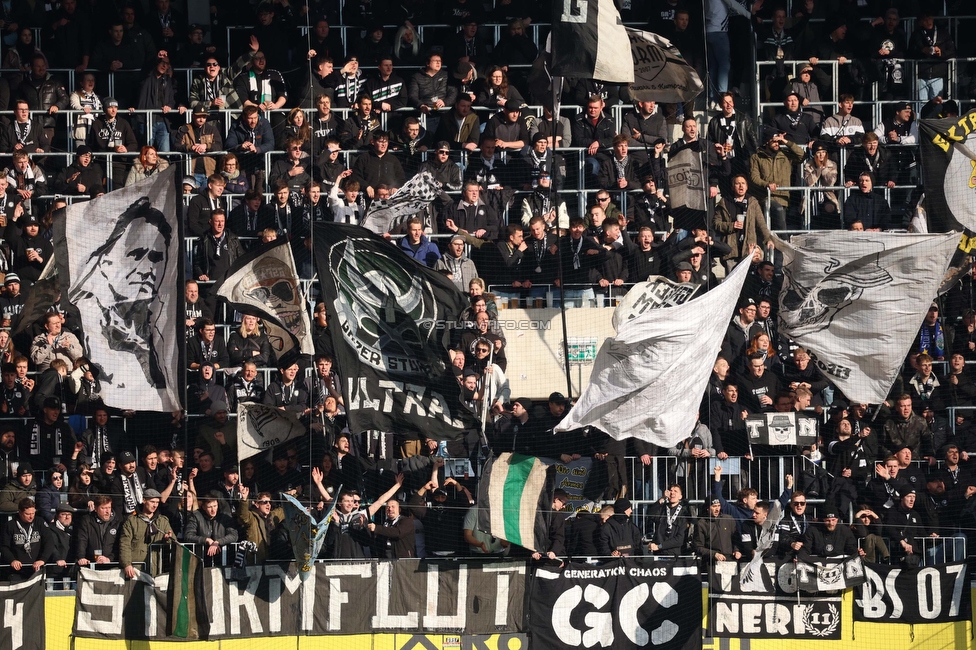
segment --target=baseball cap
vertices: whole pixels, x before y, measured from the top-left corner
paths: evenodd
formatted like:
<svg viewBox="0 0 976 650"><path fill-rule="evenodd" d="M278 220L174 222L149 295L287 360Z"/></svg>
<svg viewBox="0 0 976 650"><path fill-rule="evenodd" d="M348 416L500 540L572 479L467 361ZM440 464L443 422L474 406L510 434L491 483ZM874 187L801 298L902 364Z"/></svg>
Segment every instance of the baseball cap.
<svg viewBox="0 0 976 650"><path fill-rule="evenodd" d="M548 402L553 403L561 404L565 404L567 401L566 397L560 392L554 392L549 395Z"/></svg>
<svg viewBox="0 0 976 650"><path fill-rule="evenodd" d="M435 151L445 150L449 152L451 148L449 143L443 140L436 143L435 147Z"/></svg>
<svg viewBox="0 0 976 650"><path fill-rule="evenodd" d="M103 102L104 106L108 107L112 106L117 107L119 106L117 99L113 97L106 97Z"/></svg>
<svg viewBox="0 0 976 650"><path fill-rule="evenodd" d="M61 400L57 397L53 396L49 396L44 399L42 406L46 409L49 408L56 409L60 410L62 405Z"/></svg>
<svg viewBox="0 0 976 650"><path fill-rule="evenodd" d="M131 463L136 461L135 457L132 452L128 451L123 451L118 455L117 461L119 465L124 465L128 463Z"/></svg>

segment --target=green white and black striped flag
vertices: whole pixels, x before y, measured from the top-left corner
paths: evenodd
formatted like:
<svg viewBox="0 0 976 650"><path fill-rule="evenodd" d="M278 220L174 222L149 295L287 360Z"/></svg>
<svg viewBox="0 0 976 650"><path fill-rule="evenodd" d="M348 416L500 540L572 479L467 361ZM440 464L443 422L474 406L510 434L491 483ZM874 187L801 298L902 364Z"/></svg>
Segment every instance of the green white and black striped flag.
<svg viewBox="0 0 976 650"><path fill-rule="evenodd" d="M543 554L548 548L548 537L546 515L551 508L551 497L547 479L548 463L539 458L507 452L489 460L484 469L479 488L479 528L495 537Z"/></svg>
<svg viewBox="0 0 976 650"><path fill-rule="evenodd" d="M197 602L196 581L199 559L188 548L181 544L176 544L172 572L170 601L172 608L172 613L170 617L170 636L191 640L200 638L197 622Z"/></svg>

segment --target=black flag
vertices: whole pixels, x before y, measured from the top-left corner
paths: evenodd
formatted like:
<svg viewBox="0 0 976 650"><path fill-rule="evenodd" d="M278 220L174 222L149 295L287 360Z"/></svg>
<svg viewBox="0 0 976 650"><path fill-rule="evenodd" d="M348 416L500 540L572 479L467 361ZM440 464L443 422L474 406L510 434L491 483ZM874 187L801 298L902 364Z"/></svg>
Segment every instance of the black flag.
<svg viewBox="0 0 976 650"><path fill-rule="evenodd" d="M550 71L552 76L572 77L599 80L616 83L630 83L634 81L634 63L627 33L612 0L553 0L552 5L552 61Z"/></svg>
<svg viewBox="0 0 976 650"><path fill-rule="evenodd" d="M450 332L466 302L463 296L448 279L411 259L391 243L358 226L316 223L313 235L315 260L343 381L343 391L350 430L360 432L373 429L390 432L414 431L433 439L454 439L471 424L463 420L458 383L452 372L447 343Z"/></svg>

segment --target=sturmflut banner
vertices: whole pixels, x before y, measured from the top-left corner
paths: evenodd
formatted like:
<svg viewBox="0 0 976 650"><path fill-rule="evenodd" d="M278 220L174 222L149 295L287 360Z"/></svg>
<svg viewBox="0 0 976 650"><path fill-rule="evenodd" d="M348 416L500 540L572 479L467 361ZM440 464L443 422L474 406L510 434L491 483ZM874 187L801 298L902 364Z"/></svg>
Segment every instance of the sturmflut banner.
<svg viewBox="0 0 976 650"><path fill-rule="evenodd" d="M45 574L42 570L26 581L18 583L0 582L0 650L46 650L45 629Z"/></svg>
<svg viewBox="0 0 976 650"><path fill-rule="evenodd" d="M179 369L183 351L180 316L183 310L181 221L176 210L175 165L145 180L85 202L68 206L66 218L54 221L54 241L62 299L78 307L83 333L81 342L92 365L97 369L103 402L109 406L122 409L169 412L180 410L181 379Z"/></svg>
<svg viewBox="0 0 976 650"><path fill-rule="evenodd" d="M688 649L701 647L701 586L696 562L688 558L669 562L643 562L630 558L622 558L598 566L568 563L561 568L540 568L536 570L529 601L532 639L536 647L549 649L602 647L626 650L645 648Z"/></svg>
<svg viewBox="0 0 976 650"><path fill-rule="evenodd" d="M858 556L842 560L818 559L815 564L771 559L759 565L759 572L746 578L741 572L749 565L732 562L716 562L711 569L709 596L709 620L711 636L727 637L841 639L841 591L862 584L864 580L864 568Z"/></svg>
<svg viewBox="0 0 976 650"><path fill-rule="evenodd" d="M776 248L782 252L784 280L780 294L779 331L810 352L813 361L826 377L853 402L877 404L885 401L934 298L959 241L958 233L920 235L873 232L821 231L792 237L789 243L774 236Z"/></svg>
<svg viewBox="0 0 976 650"><path fill-rule="evenodd" d="M970 620L972 615L969 566L965 563L946 564L921 568L903 568L895 566L865 563L866 581L855 591L854 610L854 620L884 623L928 623Z"/></svg>
<svg viewBox="0 0 976 650"><path fill-rule="evenodd" d="M389 632L450 632L468 634L522 633L527 564L520 562L432 562L417 560L336 562L319 563L304 582L292 565L253 566L242 569L220 568L198 569L203 573L197 615L201 640L275 636L377 634ZM170 576L151 577L141 573L133 580L123 580L120 571L95 571L83 569L79 577L74 635L99 639L165 640L167 632L167 597Z"/></svg>

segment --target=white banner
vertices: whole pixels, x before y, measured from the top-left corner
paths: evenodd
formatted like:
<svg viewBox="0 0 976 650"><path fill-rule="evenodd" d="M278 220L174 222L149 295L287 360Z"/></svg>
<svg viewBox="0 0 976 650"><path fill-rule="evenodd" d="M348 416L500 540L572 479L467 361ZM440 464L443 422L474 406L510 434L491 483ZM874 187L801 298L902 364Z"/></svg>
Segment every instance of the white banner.
<svg viewBox="0 0 976 650"><path fill-rule="evenodd" d="M683 102L693 99L703 91L703 85L697 73L684 59L680 52L668 39L650 32L627 28L634 65L634 81L629 87L633 101L650 101L674 103Z"/></svg>
<svg viewBox="0 0 976 650"><path fill-rule="evenodd" d="M818 368L850 399L859 403L881 403L886 399L929 307L935 297L959 240L959 233L921 235L872 232L822 231L792 237L790 244L773 236L776 246L783 254L784 281L780 294L779 331L809 351Z"/></svg>
<svg viewBox="0 0 976 650"><path fill-rule="evenodd" d="M179 320L183 305L179 261L183 252L176 202L175 165L169 170L87 202L69 205L65 219L55 221L55 244L62 287L67 287L66 299L78 308L84 333L82 343L92 364L97 368L104 404L121 409L170 412L181 410L179 364L181 355L183 323Z"/></svg>
<svg viewBox="0 0 976 650"><path fill-rule="evenodd" d="M289 440L300 437L305 434L305 427L294 413L262 404L242 402L237 406L237 421L238 453L239 458L244 459L272 448Z"/></svg>
<svg viewBox="0 0 976 650"><path fill-rule="evenodd" d="M632 436L668 448L687 438L695 425L702 396L750 265L740 264L719 286L701 297L671 308L649 310L640 316L624 322L615 338L606 340L598 353L590 381L574 407L554 431L561 432L592 425L619 440Z"/></svg>
<svg viewBox="0 0 976 650"><path fill-rule="evenodd" d="M626 294L614 310L612 324L615 330L619 330L623 322L631 320L651 309L657 309L679 305L691 300L701 285L689 283L678 283L662 276L651 276L645 281L634 285Z"/></svg>

